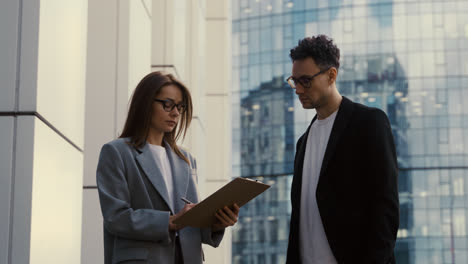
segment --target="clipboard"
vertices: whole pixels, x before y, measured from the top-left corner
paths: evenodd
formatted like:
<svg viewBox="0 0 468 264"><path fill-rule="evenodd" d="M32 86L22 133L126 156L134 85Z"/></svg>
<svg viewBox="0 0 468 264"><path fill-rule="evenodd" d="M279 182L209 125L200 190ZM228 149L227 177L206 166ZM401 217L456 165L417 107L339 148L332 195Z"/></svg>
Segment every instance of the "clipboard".
<svg viewBox="0 0 468 264"><path fill-rule="evenodd" d="M174 223L194 227L210 227L216 222L215 214L217 211L225 206L229 206L235 203L240 207L241 207L270 187L270 186L259 181L246 178L237 177L233 180L199 203L178 218L174 220Z"/></svg>

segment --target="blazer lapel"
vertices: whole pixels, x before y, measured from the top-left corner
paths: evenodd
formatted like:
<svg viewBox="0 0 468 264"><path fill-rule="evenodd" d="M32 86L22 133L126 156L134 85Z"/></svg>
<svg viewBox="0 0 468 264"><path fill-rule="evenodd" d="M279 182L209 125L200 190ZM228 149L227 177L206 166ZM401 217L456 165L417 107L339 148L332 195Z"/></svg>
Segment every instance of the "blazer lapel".
<svg viewBox="0 0 468 264"><path fill-rule="evenodd" d="M162 165L159 160L155 159L154 158L148 144L147 142L144 146L138 149L141 153L135 157L137 161L152 184L157 191L161 196L167 205L171 210L174 215L173 207L170 204L169 196L167 191L167 187L163 176L159 168L162 168Z"/></svg>
<svg viewBox="0 0 468 264"><path fill-rule="evenodd" d="M326 169L330 159L335 151L338 142L350 119L349 117L352 115L353 107L352 103L350 100L343 96L335 121L333 125L332 129L327 146L324 156L320 173L319 182Z"/></svg>
<svg viewBox="0 0 468 264"><path fill-rule="evenodd" d="M167 142L165 142L165 146L169 161L171 166L174 188L174 211L179 212L183 208L185 204L180 198L185 197L187 190L189 181L190 169L189 165L174 152Z"/></svg>

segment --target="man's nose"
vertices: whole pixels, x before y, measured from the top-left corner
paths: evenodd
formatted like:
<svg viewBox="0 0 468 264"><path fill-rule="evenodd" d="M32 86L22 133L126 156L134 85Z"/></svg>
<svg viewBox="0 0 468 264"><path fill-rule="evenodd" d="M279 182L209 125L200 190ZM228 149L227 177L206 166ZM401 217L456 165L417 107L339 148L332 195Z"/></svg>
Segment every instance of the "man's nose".
<svg viewBox="0 0 468 264"><path fill-rule="evenodd" d="M304 88L301 84L297 84L295 89L295 93L298 94L303 94L304 92Z"/></svg>

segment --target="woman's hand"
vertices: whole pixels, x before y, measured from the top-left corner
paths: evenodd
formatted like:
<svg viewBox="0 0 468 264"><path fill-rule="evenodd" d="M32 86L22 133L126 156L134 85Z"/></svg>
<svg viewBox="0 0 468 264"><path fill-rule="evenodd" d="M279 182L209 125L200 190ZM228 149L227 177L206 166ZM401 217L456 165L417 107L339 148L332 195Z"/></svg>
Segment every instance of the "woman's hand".
<svg viewBox="0 0 468 264"><path fill-rule="evenodd" d="M213 224L212 229L214 232L219 231L229 226L233 226L237 221L240 208L237 204L234 204L230 207L226 206L216 212L215 216L217 220L216 223Z"/></svg>
<svg viewBox="0 0 468 264"><path fill-rule="evenodd" d="M182 215L196 205L197 204L190 203L192 204L185 204L184 208L174 215L170 215L169 222L169 231L176 231L181 229L185 227L186 226L180 225L176 225L178 224L173 223L173 221Z"/></svg>

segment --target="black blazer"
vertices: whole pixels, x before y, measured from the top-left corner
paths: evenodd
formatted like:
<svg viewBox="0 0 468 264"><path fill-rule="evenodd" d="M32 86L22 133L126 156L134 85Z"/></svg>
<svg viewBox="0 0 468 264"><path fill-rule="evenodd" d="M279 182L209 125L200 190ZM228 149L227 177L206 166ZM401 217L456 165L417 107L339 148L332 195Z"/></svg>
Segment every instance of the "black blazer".
<svg viewBox="0 0 468 264"><path fill-rule="evenodd" d="M399 223L399 205L397 185L397 161L394 143L390 125L387 117L383 111L353 102L343 96L330 136L323 160L316 192L316 199L326 235L332 251L338 263L383 263L396 263L393 252ZM299 229L301 188L303 165L305 153L310 126L300 138L297 143L291 194L292 212L290 224L290 232L287 256L287 264L300 264L299 239ZM316 120L315 116L311 124Z"/></svg>

